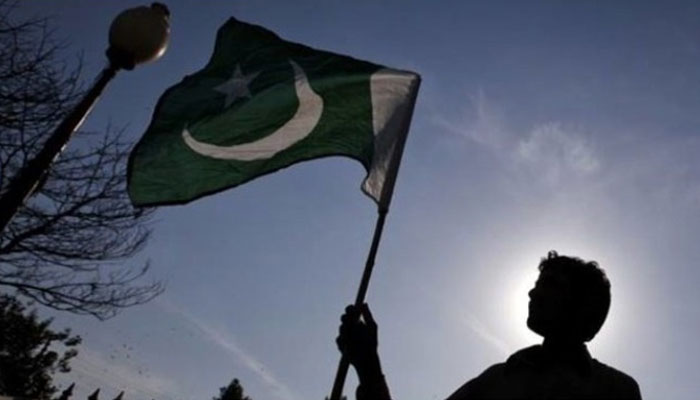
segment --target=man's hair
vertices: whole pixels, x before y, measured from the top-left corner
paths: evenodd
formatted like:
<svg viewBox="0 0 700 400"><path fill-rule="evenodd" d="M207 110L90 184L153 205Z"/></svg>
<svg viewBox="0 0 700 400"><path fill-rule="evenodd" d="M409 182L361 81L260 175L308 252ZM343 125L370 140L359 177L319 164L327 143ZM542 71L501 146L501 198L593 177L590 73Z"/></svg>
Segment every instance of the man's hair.
<svg viewBox="0 0 700 400"><path fill-rule="evenodd" d="M595 261L585 261L576 257L561 256L555 251L549 251L547 258L542 259L539 266L541 272L546 271L564 275L570 284L572 303L572 309L580 319L578 328L580 329L581 337L584 341L589 341L598 333L606 318L610 307L611 299L610 283L605 273Z"/></svg>

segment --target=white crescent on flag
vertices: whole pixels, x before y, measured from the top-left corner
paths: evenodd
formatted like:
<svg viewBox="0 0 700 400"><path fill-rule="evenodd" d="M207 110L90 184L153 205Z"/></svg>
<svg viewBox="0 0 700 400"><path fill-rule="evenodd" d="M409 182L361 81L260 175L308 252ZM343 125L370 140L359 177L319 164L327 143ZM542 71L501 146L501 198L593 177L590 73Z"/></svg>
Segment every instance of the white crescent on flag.
<svg viewBox="0 0 700 400"><path fill-rule="evenodd" d="M299 102L298 108L292 118L279 128L267 136L252 142L228 146L220 146L201 142L193 138L186 126L182 132L182 136L187 146L198 154L212 158L224 160L251 161L271 158L279 152L292 146L309 135L317 125L323 112L324 103L322 97L313 90L303 69L294 61L288 60L294 70L295 92Z"/></svg>

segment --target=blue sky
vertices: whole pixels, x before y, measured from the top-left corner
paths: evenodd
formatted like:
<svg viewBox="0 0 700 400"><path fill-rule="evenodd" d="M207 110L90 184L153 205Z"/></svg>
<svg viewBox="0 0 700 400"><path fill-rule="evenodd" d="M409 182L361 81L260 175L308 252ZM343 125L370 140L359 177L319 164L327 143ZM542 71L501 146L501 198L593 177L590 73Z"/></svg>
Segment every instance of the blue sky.
<svg viewBox="0 0 700 400"><path fill-rule="evenodd" d="M424 80L368 298L380 326L380 353L395 399L443 399L464 382L517 349L539 340L525 328L526 293L536 276L537 261L550 250L598 261L612 280L613 304L608 321L590 347L593 356L634 376L648 399L688 399L700 393L695 367L700 351L696 336L700 326L699 262L700 212L700 111L700 4L693 2L562 2L256 1L170 1L172 33L169 51L159 62L118 74L84 127L96 131L110 124L124 126L135 141L146 128L159 95L185 75L200 69L210 57L216 30L229 16L268 27L287 39L394 67L418 71ZM319 400L329 393L339 356L333 344L341 312L353 300L374 224L375 205L358 190L365 171L350 159L334 158L304 163L189 205L159 209L150 243L133 263L151 260L151 278L167 281L167 291L152 303L128 310L106 322L62 314L56 315L55 326L70 326L85 338L81 353L65 382L76 380L81 394L100 386L107 396L125 389L128 398L184 399L209 398L236 376L254 400ZM57 34L72 44L67 53L83 51L88 83L104 64L107 26L118 11L141 3L129 1L24 1L18 4L20 15L53 15ZM345 393L353 394L355 379L350 378Z"/></svg>

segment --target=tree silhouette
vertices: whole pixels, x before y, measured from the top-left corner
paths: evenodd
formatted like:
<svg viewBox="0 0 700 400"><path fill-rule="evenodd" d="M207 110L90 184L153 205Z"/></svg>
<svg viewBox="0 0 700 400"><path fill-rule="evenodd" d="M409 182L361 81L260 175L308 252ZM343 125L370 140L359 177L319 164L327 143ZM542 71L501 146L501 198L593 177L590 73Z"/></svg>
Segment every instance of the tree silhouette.
<svg viewBox="0 0 700 400"><path fill-rule="evenodd" d="M125 190L126 166L130 145L122 139L122 132L108 127L104 134L79 132L66 149L55 161L39 186L0 235L0 286L13 288L21 295L53 308L81 314L90 314L102 319L113 316L119 309L148 301L162 291L161 283L138 284L148 268L148 264L135 268L115 265L141 249L150 234L147 225L151 212L132 207ZM21 168L32 159L81 94L80 75L80 62L71 64L59 58L62 47L53 37L46 19L33 19L16 22L10 17L15 3L0 0L0 196L6 195L8 187Z"/></svg>
<svg viewBox="0 0 700 400"><path fill-rule="evenodd" d="M219 396L215 396L212 400L253 400L249 397L244 395L244 391L238 379L234 378L228 386L221 387L219 390L220 391Z"/></svg>
<svg viewBox="0 0 700 400"><path fill-rule="evenodd" d="M40 320L37 316L35 311L28 312L23 304L14 297L4 294L0 298L0 394L17 397L23 397L40 400L51 399L57 389L52 383L52 375L56 372L66 373L70 371L69 361L78 354L75 347L81 342L80 336L71 336L69 328L59 332L50 329L51 319ZM65 349L62 354L54 349L55 344L62 345Z"/></svg>

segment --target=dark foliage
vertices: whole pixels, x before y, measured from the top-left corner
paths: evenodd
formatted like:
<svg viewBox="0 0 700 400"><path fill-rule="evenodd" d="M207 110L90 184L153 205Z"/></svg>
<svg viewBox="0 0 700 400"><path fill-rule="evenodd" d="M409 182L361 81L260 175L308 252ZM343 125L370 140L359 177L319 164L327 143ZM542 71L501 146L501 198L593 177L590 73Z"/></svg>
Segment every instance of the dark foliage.
<svg viewBox="0 0 700 400"><path fill-rule="evenodd" d="M219 388L220 392L219 396L213 397L213 400L252 400L249 396L244 396L244 392L243 388L240 384L239 380L234 378L231 383L227 386Z"/></svg>
<svg viewBox="0 0 700 400"><path fill-rule="evenodd" d="M57 372L65 373L70 371L69 361L78 354L75 347L81 342L80 336L71 336L69 328L59 332L50 329L51 319L40 320L34 311L28 312L22 303L12 296L6 295L0 295L0 394L17 397L23 397L40 400L50 399L57 389L52 383L52 375ZM62 353L55 350L56 345L63 347Z"/></svg>

